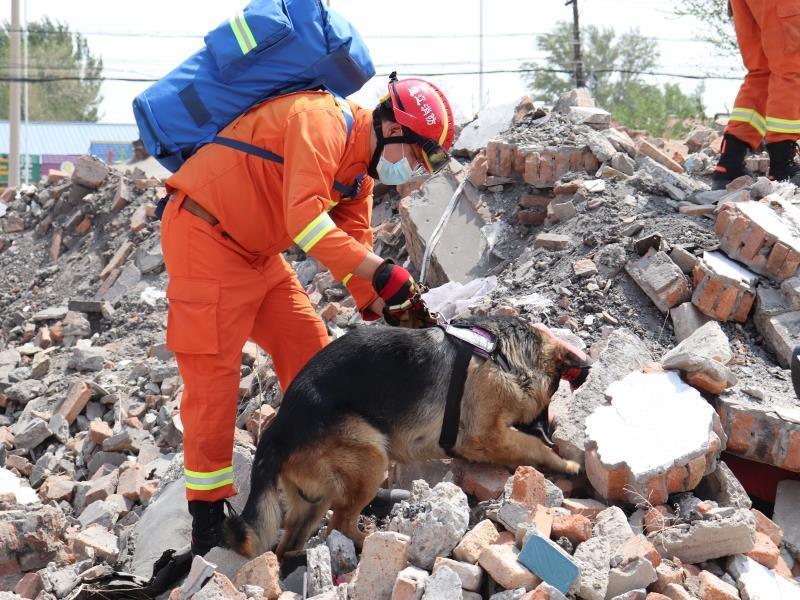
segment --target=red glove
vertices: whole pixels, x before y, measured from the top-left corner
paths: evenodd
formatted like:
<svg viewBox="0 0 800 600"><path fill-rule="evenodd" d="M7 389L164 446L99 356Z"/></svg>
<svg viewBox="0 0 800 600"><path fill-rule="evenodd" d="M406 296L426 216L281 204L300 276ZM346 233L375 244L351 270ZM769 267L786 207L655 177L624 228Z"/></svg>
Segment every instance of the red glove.
<svg viewBox="0 0 800 600"><path fill-rule="evenodd" d="M386 304L390 310L399 309L406 302L412 299L419 291L412 275L403 267L395 264L391 259L387 259L377 268L373 276L373 287Z"/></svg>

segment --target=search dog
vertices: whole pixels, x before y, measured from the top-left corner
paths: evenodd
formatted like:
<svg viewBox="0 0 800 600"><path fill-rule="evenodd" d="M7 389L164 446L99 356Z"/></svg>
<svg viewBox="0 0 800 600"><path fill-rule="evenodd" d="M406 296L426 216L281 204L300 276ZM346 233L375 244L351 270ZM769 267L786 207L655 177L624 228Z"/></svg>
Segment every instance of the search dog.
<svg viewBox="0 0 800 600"><path fill-rule="evenodd" d="M375 326L361 327L330 343L307 363L286 391L280 410L259 441L252 470L250 495L240 516L227 516L224 527L226 545L241 554L252 557L274 548L281 527L285 530L276 552L279 558L287 552L300 551L328 510L334 509L327 530L338 529L361 547L364 537L357 525L359 514L377 493L390 462L411 463L447 457L439 445L449 385L458 349L442 328L410 329ZM545 326L514 317L473 317L458 324L488 332L496 341L499 360L473 355L468 363L454 454L470 461L508 465L539 465L558 472L578 474L579 464L562 458L540 439L514 427L530 424L546 409L562 378L577 386L586 379L591 362L585 354L554 336Z"/></svg>

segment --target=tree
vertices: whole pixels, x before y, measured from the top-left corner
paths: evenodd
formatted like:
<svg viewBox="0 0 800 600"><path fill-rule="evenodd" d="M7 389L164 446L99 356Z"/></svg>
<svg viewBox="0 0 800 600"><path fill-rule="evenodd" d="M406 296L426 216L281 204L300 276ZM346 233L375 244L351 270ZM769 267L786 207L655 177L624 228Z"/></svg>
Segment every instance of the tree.
<svg viewBox="0 0 800 600"><path fill-rule="evenodd" d="M656 135L676 135L683 132L683 120L704 117L701 86L692 94L686 96L676 84L668 84L661 87L643 81L643 74L657 67L660 56L656 43L633 30L617 36L613 29L590 26L582 29L584 68L587 78L587 85L598 105L610 111L618 121L627 127L647 130ZM535 62L523 63L522 68L534 70L526 76L531 89L544 101L553 103L560 94L574 87L573 71L574 63L572 27L570 23L560 22L550 32L539 37L538 47L548 55L543 65Z"/></svg>
<svg viewBox="0 0 800 600"><path fill-rule="evenodd" d="M731 18L728 11L728 0L674 0L675 4L674 11L675 15L682 17L693 17L703 24L697 39L711 43L716 52L724 55L738 55L738 46Z"/></svg>
<svg viewBox="0 0 800 600"><path fill-rule="evenodd" d="M29 119L34 120L60 120L97 121L99 117L98 109L102 98L100 91L103 66L102 59L92 54L86 39L79 33L72 33L66 24L51 21L46 17L40 21L28 23L28 77L34 79L59 78L78 78L59 81L29 83ZM6 23L0 34L0 72L5 79L12 74L9 64L10 36L10 24ZM9 107L9 83L3 80L0 84L0 118L7 119Z"/></svg>

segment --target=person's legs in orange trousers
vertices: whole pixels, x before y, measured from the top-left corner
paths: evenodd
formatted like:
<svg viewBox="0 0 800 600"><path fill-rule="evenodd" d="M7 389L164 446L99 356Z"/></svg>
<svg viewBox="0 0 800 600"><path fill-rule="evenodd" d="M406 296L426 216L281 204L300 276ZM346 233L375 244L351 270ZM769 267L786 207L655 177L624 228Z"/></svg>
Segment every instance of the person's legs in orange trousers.
<svg viewBox="0 0 800 600"><path fill-rule="evenodd" d="M248 253L220 231L198 217L180 208L181 194L167 206L162 225L162 243L166 267L170 277L167 346L175 353L184 385L180 411L184 432L184 461L188 501L211 503L236 494L233 484L232 455L242 348L248 338L252 338L272 355L277 375L284 390L312 355L328 343L327 332L292 270L281 256L262 257Z"/></svg>
<svg viewBox="0 0 800 600"><path fill-rule="evenodd" d="M734 179L747 174L744 163L747 152L760 146L766 131L766 120L765 115L770 72L767 58L762 48L761 37L762 33L757 16L750 8L751 0L731 0L735 27L741 55L747 72L736 98L723 139L720 158L716 166L712 184L714 189L722 189Z"/></svg>
<svg viewBox="0 0 800 600"><path fill-rule="evenodd" d="M752 150L760 146L766 133L766 116L768 88L770 80L770 66L766 55L762 47L762 30L760 26L760 8L761 0L732 0L731 5L733 9L735 29L742 59L747 71L735 101L726 132L747 143ZM750 6L758 10L753 11Z"/></svg>

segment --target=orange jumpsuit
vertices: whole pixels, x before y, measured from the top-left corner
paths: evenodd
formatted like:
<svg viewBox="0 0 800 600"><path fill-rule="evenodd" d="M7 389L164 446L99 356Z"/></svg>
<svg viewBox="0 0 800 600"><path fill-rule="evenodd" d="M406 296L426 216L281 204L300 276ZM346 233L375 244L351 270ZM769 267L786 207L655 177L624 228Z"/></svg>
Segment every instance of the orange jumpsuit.
<svg viewBox="0 0 800 600"><path fill-rule="evenodd" d="M746 142L755 150L766 137L767 143L800 139L800 0L731 0L735 27L740 50L747 73L736 99L726 132Z"/></svg>
<svg viewBox="0 0 800 600"><path fill-rule="evenodd" d="M371 212L373 180L366 176L356 197L344 200L332 188L334 178L348 185L366 171L370 157L371 112L351 104L354 120L349 141L341 108L329 93L302 92L269 100L245 113L219 134L259 146L284 157L283 165L215 144L204 146L166 182L173 195L164 213L161 232L164 257L169 276L168 299L167 347L175 353L184 384L180 415L184 429L185 474L188 500L214 501L233 495L232 455L242 348L249 337L270 354L281 385L284 390L309 358L328 343L327 331L294 273L280 253L295 243L331 270L334 277L346 284L365 318L377 318L367 309L377 297L369 282L350 275L372 248ZM215 226L180 207L187 195L220 221Z"/></svg>

